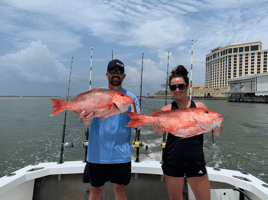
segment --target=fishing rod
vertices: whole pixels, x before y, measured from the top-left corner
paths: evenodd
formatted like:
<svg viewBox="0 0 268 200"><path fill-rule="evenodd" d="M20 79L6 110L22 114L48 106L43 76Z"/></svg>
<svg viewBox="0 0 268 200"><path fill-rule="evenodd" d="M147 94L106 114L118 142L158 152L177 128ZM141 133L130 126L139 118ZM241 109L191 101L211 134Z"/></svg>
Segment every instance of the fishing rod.
<svg viewBox="0 0 268 200"><path fill-rule="evenodd" d="M190 100L192 100L192 75L193 61L193 41L192 39L192 44L191 57L191 73L190 86Z"/></svg>
<svg viewBox="0 0 268 200"><path fill-rule="evenodd" d="M113 49L112 51L112 61L113 59Z"/></svg>
<svg viewBox="0 0 268 200"><path fill-rule="evenodd" d="M140 141L140 130L136 129L136 136L134 142L136 150L136 158L135 162L140 162L139 159L139 148L142 147L142 143ZM141 76L140 94L140 98L139 102L140 110L141 112L141 105L142 89L142 83L143 67L143 63L144 53L142 53L142 61ZM146 148L147 150L147 147Z"/></svg>
<svg viewBox="0 0 268 200"><path fill-rule="evenodd" d="M169 61L169 52L168 50L168 55L167 70L166 84L165 97L165 107L167 104L167 93L168 79L168 75ZM166 144L166 132L164 132L163 137L162 144L161 148L162 146L162 161L159 163L163 163L164 157L164 151Z"/></svg>
<svg viewBox="0 0 268 200"><path fill-rule="evenodd" d="M89 124L86 128L85 133L86 139L83 143L82 145L85 149L85 155L84 162L86 162L88 147L89 131ZM91 90L91 85L92 85L91 81L92 73L92 66L93 50L93 45L91 45L91 58L90 73L90 79L89 86L89 90Z"/></svg>
<svg viewBox="0 0 268 200"><path fill-rule="evenodd" d="M192 100L192 89L193 91L192 84L192 76L193 62L193 41L192 39L192 43L191 56L191 73L190 88L190 100ZM212 130L212 140L214 144L214 135L213 134L214 130Z"/></svg>
<svg viewBox="0 0 268 200"><path fill-rule="evenodd" d="M63 163L63 159L64 143L65 137L66 133L65 135L66 124L67 110L65 112L64 124L63 126L62 141L60 155L60 162L57 164L61 164ZM73 61L73 57L72 57L70 70L69 81L67 96L67 100L68 102L69 95L70 85L71 77L72 65Z"/></svg>

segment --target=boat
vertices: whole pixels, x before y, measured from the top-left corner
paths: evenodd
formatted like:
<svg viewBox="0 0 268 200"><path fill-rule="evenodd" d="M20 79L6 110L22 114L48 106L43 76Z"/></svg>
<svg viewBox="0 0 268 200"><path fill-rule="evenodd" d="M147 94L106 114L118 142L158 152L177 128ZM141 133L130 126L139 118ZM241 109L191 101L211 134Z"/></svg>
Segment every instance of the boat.
<svg viewBox="0 0 268 200"><path fill-rule="evenodd" d="M89 184L82 183L82 178L85 165L85 161L70 161L61 163L53 162L35 164L27 166L14 172L0 178L0 200L10 199L29 200L72 200L87 200L89 196ZM239 200L243 199L260 200L268 200L268 184L246 172L207 167L210 185L211 195L211 200ZM132 160L132 175L130 184L127 187L127 196L128 200L147 200L170 199L168 194L161 167L160 161L144 161L136 162ZM113 185L107 181L102 197L103 200L109 200L114 199ZM183 200L196 200L191 188L185 180L183 191Z"/></svg>

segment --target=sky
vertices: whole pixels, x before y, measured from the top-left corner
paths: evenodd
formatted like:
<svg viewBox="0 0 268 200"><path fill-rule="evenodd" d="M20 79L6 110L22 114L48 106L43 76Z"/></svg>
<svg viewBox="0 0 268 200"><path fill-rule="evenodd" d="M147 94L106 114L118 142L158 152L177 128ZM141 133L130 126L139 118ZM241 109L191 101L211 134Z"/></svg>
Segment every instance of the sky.
<svg viewBox="0 0 268 200"><path fill-rule="evenodd" d="M155 92L165 89L160 85L166 83L167 68L169 64L169 72L178 65L182 64L188 69L190 78L191 64L191 49L193 40L193 84L205 84L205 57L211 50L219 46L225 46L240 42L244 43L257 41L261 41L263 50L268 48L268 0L179 0L116 0L112 1L106 0L20 0L0 0L0 95L51 96L67 96L72 56L73 57L70 87L70 97L89 90L89 83L91 60L91 45L93 45L92 62L92 88L98 88L108 84L106 76L108 62L113 58L121 60L125 66L126 77L123 83L123 87L136 95L140 94L142 55L144 53L143 65L142 94L153 96Z"/></svg>

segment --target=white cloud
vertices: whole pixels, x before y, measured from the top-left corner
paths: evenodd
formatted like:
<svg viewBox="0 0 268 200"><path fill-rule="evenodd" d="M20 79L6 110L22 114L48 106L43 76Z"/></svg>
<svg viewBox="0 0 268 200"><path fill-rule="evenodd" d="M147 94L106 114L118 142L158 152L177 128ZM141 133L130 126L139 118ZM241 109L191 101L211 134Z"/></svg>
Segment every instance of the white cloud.
<svg viewBox="0 0 268 200"><path fill-rule="evenodd" d="M267 5L261 0L257 3L253 0L240 1L236 0L217 1L213 0L190 0L170 1L166 0L130 1L123 0L109 1L85 1L63 0L55 1L49 0L45 1L27 0L23 1L15 0L5 0L0 3L0 11L1 41L10 42L15 48L7 48L9 52L14 52L1 57L6 67L2 71L12 77L18 77L22 80L26 80L25 76L34 81L34 77L40 76L39 82L46 82L55 81L57 76L48 76L43 72L33 67L27 68L23 71L21 67L29 59L36 62L39 57L43 64L43 56L34 58L25 53L32 49L35 55L40 55L45 46L39 49L34 46L27 47L30 42L40 40L46 45L48 61L54 62L53 66L63 66L59 61L65 61L68 53L79 52L75 55L90 52L88 47L92 44L94 45L93 61L94 69L94 75L101 76L100 72L107 66L106 61L110 60L110 49L115 51L114 58L122 59L126 65L127 77L123 84L135 85L139 89L141 60L136 67L130 63L138 58L141 51L150 56L144 60L144 85L151 90L159 90L159 85L165 82L167 61L167 51L170 51L170 60L169 71L180 63L190 70L190 61L191 41L194 40L194 79L199 85L205 81L205 56L212 49L218 46L225 46L237 42L263 41L263 48L268 45L268 38L265 34L268 30ZM74 81L88 81L88 76L82 77L84 64L80 63L79 80L74 76ZM99 86L107 83L106 79L97 79L93 81ZM85 55L80 60L86 61L90 54ZM97 73L95 65L99 64ZM23 55L19 61L19 55ZM17 51L23 49L21 53ZM14 55L14 60L10 58ZM40 42L39 47L43 46Z"/></svg>
<svg viewBox="0 0 268 200"><path fill-rule="evenodd" d="M68 71L62 64L57 61L47 48L46 45L42 45L40 40L36 42L32 41L30 46L25 49L13 54L7 54L0 57L1 82L6 81L20 83L29 82L42 83L61 82L67 78L68 78Z"/></svg>

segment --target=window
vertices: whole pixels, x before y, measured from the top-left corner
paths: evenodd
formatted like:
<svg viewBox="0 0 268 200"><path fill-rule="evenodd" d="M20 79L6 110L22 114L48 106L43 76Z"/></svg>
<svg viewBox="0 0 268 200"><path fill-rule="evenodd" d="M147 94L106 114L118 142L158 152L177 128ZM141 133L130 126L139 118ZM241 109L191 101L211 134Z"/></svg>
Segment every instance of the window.
<svg viewBox="0 0 268 200"><path fill-rule="evenodd" d="M243 47L239 47L239 52L243 52Z"/></svg>
<svg viewBox="0 0 268 200"><path fill-rule="evenodd" d="M249 50L249 46L246 46L245 48L245 52L248 52Z"/></svg>
<svg viewBox="0 0 268 200"><path fill-rule="evenodd" d="M238 49L237 48L233 48L233 53L237 53Z"/></svg>
<svg viewBox="0 0 268 200"><path fill-rule="evenodd" d="M259 46L258 45L254 45L252 46L251 47L251 51L254 51L259 50Z"/></svg>
<svg viewBox="0 0 268 200"><path fill-rule="evenodd" d="M231 52L232 54L232 49L231 48L229 49L228 50L229 55Z"/></svg>

